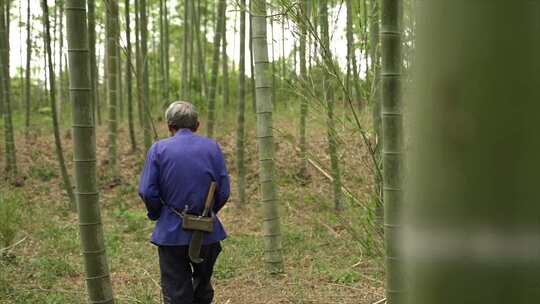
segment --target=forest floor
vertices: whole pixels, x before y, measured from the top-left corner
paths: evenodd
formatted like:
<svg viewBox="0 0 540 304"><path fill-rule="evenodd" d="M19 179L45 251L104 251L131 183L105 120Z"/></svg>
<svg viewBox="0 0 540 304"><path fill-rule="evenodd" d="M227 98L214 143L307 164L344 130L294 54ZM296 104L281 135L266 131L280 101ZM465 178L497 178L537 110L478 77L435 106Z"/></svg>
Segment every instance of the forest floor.
<svg viewBox="0 0 540 304"><path fill-rule="evenodd" d="M318 170L309 165L310 178L306 181L298 178L299 161L294 145L296 129L292 123L294 116L284 116L276 122L276 155L285 266L285 274L271 275L265 271L258 191L257 156L253 118L249 119L247 132L248 204L242 208L238 207L236 195L235 140L234 122L219 127L216 138L225 153L233 184L232 197L220 216L230 236L223 243L223 251L216 266L214 277L217 304L300 303L318 303L369 304L383 298L384 290L380 238L369 225L372 220L372 179L368 169L369 157L355 129L345 123L340 124L341 160L344 184L358 200L346 200L345 209L339 216L333 210L330 181ZM69 210L66 194L62 190L51 134L44 127L26 141L21 129L17 136L17 157L24 185L16 187L0 181L0 231L10 238L2 240L10 246L0 250L0 303L87 303L78 232L77 215ZM117 186L109 181L106 168L107 139L105 126L98 128L98 173L101 195L102 219L115 297L118 303L160 303L159 272L156 248L147 241L154 225L147 219L143 204L137 196L138 177L144 160L143 152L131 153L125 123L119 129L119 161L123 181ZM308 131L310 158L320 164L321 168L329 168L326 152L326 133L323 126L313 122ZM62 134L65 154L71 172L72 147L69 129L63 129ZM160 125L160 134L166 134L164 128ZM235 121L232 117L223 121ZM7 246L0 242L0 248Z"/></svg>

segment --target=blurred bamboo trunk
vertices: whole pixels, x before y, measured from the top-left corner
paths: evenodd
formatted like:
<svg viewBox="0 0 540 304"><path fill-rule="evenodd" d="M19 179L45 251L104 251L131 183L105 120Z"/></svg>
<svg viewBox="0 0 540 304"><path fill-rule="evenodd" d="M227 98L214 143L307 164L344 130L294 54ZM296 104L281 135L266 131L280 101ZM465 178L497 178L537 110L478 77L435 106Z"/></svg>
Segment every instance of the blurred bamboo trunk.
<svg viewBox="0 0 540 304"><path fill-rule="evenodd" d="M411 109L410 156L407 161L406 226L403 242L407 260L408 304L476 304L480 303L501 304L505 303L524 304L538 301L540 294L538 284L540 277L540 194L538 184L540 177L540 144L538 119L540 94L538 89L540 64L540 7L537 1L456 1L435 0L422 2L418 21L415 88Z"/></svg>
<svg viewBox="0 0 540 304"><path fill-rule="evenodd" d="M7 29L9 22L9 7L5 0L0 0L0 81L1 97L4 122L5 159L5 168L8 178L13 178L17 176L18 171L16 159L16 151L14 137L14 132L12 120L10 79L9 66L10 55L9 48L9 32ZM6 7L8 8L6 12Z"/></svg>

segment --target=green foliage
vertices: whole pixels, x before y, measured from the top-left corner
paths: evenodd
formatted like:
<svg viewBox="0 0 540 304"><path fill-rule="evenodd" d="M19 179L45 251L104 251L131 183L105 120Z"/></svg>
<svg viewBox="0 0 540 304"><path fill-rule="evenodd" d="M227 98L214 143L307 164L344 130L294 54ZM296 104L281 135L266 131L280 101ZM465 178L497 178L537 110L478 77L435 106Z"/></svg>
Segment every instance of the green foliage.
<svg viewBox="0 0 540 304"><path fill-rule="evenodd" d="M58 279L65 277L71 277L77 275L77 271L73 267L67 260L65 256L60 255L56 256L41 256L36 259L32 262L32 266L38 269L37 274L39 281L43 283L46 287L47 285L52 286Z"/></svg>
<svg viewBox="0 0 540 304"><path fill-rule="evenodd" d="M218 280L224 280L234 278L240 274L239 270L245 267L249 267L250 261L257 259L262 259L263 254L262 247L262 240L258 237L247 235L237 236L230 236L227 240L222 243L223 251L218 260L214 272L214 277Z"/></svg>
<svg viewBox="0 0 540 304"><path fill-rule="evenodd" d="M39 108L38 111L39 114L49 116L50 118L51 112L51 108L49 107L41 107L43 108Z"/></svg>
<svg viewBox="0 0 540 304"><path fill-rule="evenodd" d="M21 210L20 206L22 199L18 193L10 193L6 194L0 193L0 248L6 247L12 244L18 232L21 219Z"/></svg>
<svg viewBox="0 0 540 304"><path fill-rule="evenodd" d="M119 221L123 228L122 230L127 233L131 232L140 231L146 224L147 219L146 214L142 211L131 211L120 208L112 212Z"/></svg>
<svg viewBox="0 0 540 304"><path fill-rule="evenodd" d="M58 176L57 169L47 164L32 164L29 168L28 173L31 178L36 178L44 182L49 181L53 178L57 177Z"/></svg>

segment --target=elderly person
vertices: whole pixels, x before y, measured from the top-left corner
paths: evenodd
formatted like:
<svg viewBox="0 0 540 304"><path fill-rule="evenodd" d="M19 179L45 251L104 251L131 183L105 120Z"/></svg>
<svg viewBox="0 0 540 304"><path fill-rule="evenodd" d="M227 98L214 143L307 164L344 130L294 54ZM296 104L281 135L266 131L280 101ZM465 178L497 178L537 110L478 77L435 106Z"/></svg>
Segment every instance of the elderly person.
<svg viewBox="0 0 540 304"><path fill-rule="evenodd" d="M224 157L219 146L215 141L195 134L199 127L198 114L195 108L191 103L180 101L171 104L165 112L165 116L171 136L152 145L148 152L146 161L140 179L139 194L146 206L148 218L157 222L151 237L151 242L158 247L162 291L165 303L176 304L207 304L212 302L214 292L211 283L211 277L216 260L221 250L220 242L226 238L226 232L216 215L227 201L230 193L229 179ZM201 264L190 260L188 252L190 242L193 232L182 229L182 211L200 215L203 210L209 186L212 181L217 184L212 209L213 227L212 232L204 234L200 255L204 260Z"/></svg>

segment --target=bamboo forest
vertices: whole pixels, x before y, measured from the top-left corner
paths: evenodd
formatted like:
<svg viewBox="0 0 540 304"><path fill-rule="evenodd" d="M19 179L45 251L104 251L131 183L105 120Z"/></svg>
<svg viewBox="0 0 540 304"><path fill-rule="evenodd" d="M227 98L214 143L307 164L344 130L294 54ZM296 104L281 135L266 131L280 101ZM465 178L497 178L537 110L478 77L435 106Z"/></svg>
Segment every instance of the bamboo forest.
<svg viewBox="0 0 540 304"><path fill-rule="evenodd" d="M0 304L17 303L317 304L531 304L540 298L540 127L540 1L532 0L106 0L0 0L0 279Z"/></svg>

